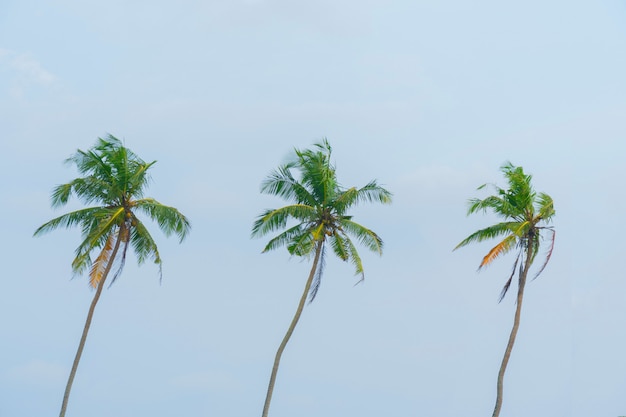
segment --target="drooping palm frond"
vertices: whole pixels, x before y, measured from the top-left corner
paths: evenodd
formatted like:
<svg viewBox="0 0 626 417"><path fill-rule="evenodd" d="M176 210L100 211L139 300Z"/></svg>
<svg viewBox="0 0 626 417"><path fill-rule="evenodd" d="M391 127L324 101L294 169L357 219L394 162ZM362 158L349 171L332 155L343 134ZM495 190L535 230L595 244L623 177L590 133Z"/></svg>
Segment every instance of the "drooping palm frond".
<svg viewBox="0 0 626 417"><path fill-rule="evenodd" d="M170 235L175 234L178 236L180 243L184 240L190 229L190 223L188 219L174 207L166 206L151 198L145 198L134 201L133 206L145 213L156 223L164 234L169 237Z"/></svg>
<svg viewBox="0 0 626 417"><path fill-rule="evenodd" d="M108 286L109 287L114 284L123 271L127 256L128 249L130 245L130 230L126 224L122 226L118 237L120 249L117 256L111 259L112 264L111 266L111 270L114 271Z"/></svg>
<svg viewBox="0 0 626 417"><path fill-rule="evenodd" d="M513 265L513 267L511 273L502 290L500 294L498 303L500 303L504 298L511 284L513 278L515 274L517 267L518 264L522 256L522 251L520 248L520 251L517 256Z"/></svg>
<svg viewBox="0 0 626 417"><path fill-rule="evenodd" d="M380 254L382 254L383 246L383 241L375 232L349 219L341 219L340 224L341 228L348 234L356 237L360 244L361 244L373 252Z"/></svg>
<svg viewBox="0 0 626 417"><path fill-rule="evenodd" d="M159 266L159 275L161 275L161 263L162 263L156 243L143 222L142 222L137 218L133 216L132 221L133 227L132 225L130 236L130 242L137 257L138 265L143 263L150 258L155 264Z"/></svg>
<svg viewBox="0 0 626 417"><path fill-rule="evenodd" d="M93 261L89 274L90 278L89 283L92 288L96 288L98 284L103 277L107 267L110 262L110 257L114 246L115 234L109 234L109 235L105 244L97 258Z"/></svg>
<svg viewBox="0 0 626 417"><path fill-rule="evenodd" d="M355 269L355 275L360 275L361 279L356 283L363 281L365 278L364 270L361 258L356 248L351 239L347 238L346 241L346 246L350 255L349 260L353 265Z"/></svg>
<svg viewBox="0 0 626 417"><path fill-rule="evenodd" d="M320 256L313 280L309 292L309 303L311 303L315 298L319 290L321 284L321 280L326 266L326 251L325 242L320 242L321 246L320 252L321 250Z"/></svg>
<svg viewBox="0 0 626 417"><path fill-rule="evenodd" d="M551 258L553 252L555 241L555 237L556 233L554 229L550 228L545 228L545 230L547 230L551 233L550 244L543 263L536 274L534 275L533 280L535 279L543 272Z"/></svg>

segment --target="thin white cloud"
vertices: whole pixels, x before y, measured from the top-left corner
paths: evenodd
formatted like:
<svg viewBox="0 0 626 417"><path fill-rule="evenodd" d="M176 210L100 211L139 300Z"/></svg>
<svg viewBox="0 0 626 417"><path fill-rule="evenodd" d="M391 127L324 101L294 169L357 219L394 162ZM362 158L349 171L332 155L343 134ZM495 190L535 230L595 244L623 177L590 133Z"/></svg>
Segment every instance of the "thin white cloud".
<svg viewBox="0 0 626 417"><path fill-rule="evenodd" d="M50 85L55 81L56 77L51 73L42 67L42 65L36 60L30 56L25 54L14 55L10 62L11 67L17 71L22 76L37 83L45 85Z"/></svg>
<svg viewBox="0 0 626 417"><path fill-rule="evenodd" d="M20 99L24 98L27 92L31 87L36 86L53 87L57 81L57 77L49 71L45 69L41 63L29 54L21 53L6 49L0 49L0 69L7 68L10 75L7 78L9 81L8 89L9 93L13 98Z"/></svg>

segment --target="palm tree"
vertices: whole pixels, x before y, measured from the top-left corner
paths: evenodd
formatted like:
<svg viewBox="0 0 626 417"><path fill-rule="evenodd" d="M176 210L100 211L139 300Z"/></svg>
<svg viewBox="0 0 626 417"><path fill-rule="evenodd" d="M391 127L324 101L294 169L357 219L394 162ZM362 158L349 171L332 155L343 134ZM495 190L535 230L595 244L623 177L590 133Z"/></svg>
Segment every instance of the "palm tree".
<svg viewBox="0 0 626 417"><path fill-rule="evenodd" d="M89 270L89 285L96 290L88 312L86 321L66 387L60 413L61 417L65 414L72 385L91 323L94 311L109 273L114 270L111 285L121 273L129 245L134 249L139 265L149 258L158 265L160 276L162 261L156 244L143 222L136 216L139 211L157 223L166 236L176 234L182 243L190 229L190 223L177 209L164 205L153 199L142 197L149 181L148 170L156 161L147 164L110 134L105 139L99 138L95 146L87 151L79 150L65 162L75 164L79 172L85 176L55 187L51 195L52 207L65 206L73 193L86 204L96 203L98 205L67 213L44 224L35 231L35 236L63 227L80 226L83 240L76 250L76 255L72 263L72 269L77 275ZM91 255L94 251L98 253L94 260Z"/></svg>
<svg viewBox="0 0 626 417"><path fill-rule="evenodd" d="M500 168L508 182L509 189L503 189L493 185L497 193L484 199L469 199L468 215L480 211L485 212L489 210L506 220L475 232L455 246L455 250L474 242L503 237L501 241L490 250L479 265L479 270L490 264L499 257L515 249L517 253L511 274L505 284L499 298L500 302L506 294L517 270L518 274L518 293L513 326L498 375L497 386L497 397L493 417L499 416L502 403L504 373L510 357L519 326L524 290L528 272L539 251L544 232L548 232L550 241L544 262L534 277L539 276L549 261L554 247L555 233L554 228L543 225L550 222L555 213L552 197L544 193L536 193L531 184L531 176L524 173L522 167L516 167L507 162ZM485 188L486 184L478 188Z"/></svg>
<svg viewBox="0 0 626 417"><path fill-rule="evenodd" d="M353 221L351 216L347 215L348 209L361 202L379 202L385 204L391 202L391 193L373 181L362 187L345 189L339 185L336 177L335 168L331 163L331 147L325 138L321 143L315 144L313 150L295 150L295 160L281 166L267 177L261 185L261 193L279 196L294 203L278 209L269 209L259 215L252 228L252 237L262 236L275 231L285 229L289 220L294 219L297 224L286 229L268 242L263 253L285 245L290 255L313 257L313 263L295 314L276 354L262 415L266 417L268 413L278 368L283 351L290 338L299 319L308 295L310 303L315 297L319 288L324 267L325 252L327 244L342 261L349 261L354 265L356 274L364 278L362 262L358 252L350 237L354 237L364 246L374 252L382 254L383 243L379 236L371 230ZM295 178L291 170L298 170L300 178Z"/></svg>

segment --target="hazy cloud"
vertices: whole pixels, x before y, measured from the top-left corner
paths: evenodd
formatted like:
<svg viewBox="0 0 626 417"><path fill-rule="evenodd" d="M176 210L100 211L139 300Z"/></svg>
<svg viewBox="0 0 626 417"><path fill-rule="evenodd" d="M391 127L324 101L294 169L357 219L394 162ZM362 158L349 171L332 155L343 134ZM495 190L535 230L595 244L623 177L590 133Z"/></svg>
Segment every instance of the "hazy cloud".
<svg viewBox="0 0 626 417"><path fill-rule="evenodd" d="M24 97L27 89L35 85L47 87L52 87L57 80L57 77L43 67L41 63L29 54L21 53L6 49L0 49L0 69L7 68L10 74L7 78L9 81L8 89L12 97L20 99Z"/></svg>

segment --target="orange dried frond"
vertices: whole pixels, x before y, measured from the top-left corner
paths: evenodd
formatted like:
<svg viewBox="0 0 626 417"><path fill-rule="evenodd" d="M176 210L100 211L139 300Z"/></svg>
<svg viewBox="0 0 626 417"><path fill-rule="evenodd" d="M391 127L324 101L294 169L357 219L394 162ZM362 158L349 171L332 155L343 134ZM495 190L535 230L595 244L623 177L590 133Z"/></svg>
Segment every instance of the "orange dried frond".
<svg viewBox="0 0 626 417"><path fill-rule="evenodd" d="M516 239L516 235L509 235L503 240L490 250L488 254L484 257L478 269L488 265L501 255L507 253L515 243Z"/></svg>
<svg viewBox="0 0 626 417"><path fill-rule="evenodd" d="M92 265L89 276L90 278L89 283L92 288L96 288L99 283L103 277L107 266L109 264L110 256L112 251L114 238L114 234L110 234L102 250Z"/></svg>

